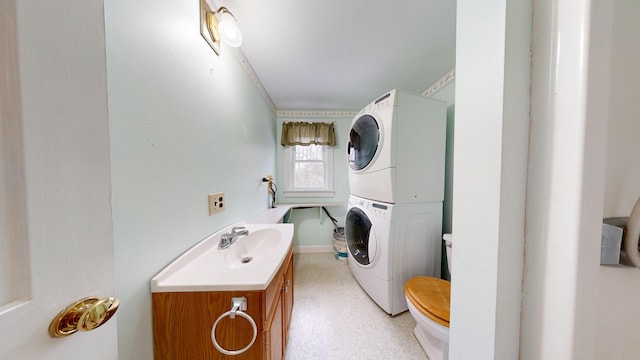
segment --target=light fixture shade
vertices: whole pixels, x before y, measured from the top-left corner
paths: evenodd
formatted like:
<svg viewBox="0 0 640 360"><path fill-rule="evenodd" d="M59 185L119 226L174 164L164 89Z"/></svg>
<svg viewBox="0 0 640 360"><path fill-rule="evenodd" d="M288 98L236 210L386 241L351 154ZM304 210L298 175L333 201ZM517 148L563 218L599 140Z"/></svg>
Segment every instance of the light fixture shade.
<svg viewBox="0 0 640 360"><path fill-rule="evenodd" d="M222 12L219 16L219 20L218 27L222 41L228 45L232 47L239 47L242 43L243 38L239 28L235 19L230 13L226 12Z"/></svg>

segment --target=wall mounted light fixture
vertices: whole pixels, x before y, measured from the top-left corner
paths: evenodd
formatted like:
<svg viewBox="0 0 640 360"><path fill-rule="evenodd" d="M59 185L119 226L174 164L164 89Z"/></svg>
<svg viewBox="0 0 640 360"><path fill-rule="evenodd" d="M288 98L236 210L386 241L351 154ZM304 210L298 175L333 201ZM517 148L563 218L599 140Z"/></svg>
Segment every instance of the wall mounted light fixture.
<svg viewBox="0 0 640 360"><path fill-rule="evenodd" d="M220 7L213 12L206 0L200 0L200 33L218 56L220 53L220 42L221 40L231 47L239 47L242 42L242 35L238 26L235 18L231 12L225 7Z"/></svg>

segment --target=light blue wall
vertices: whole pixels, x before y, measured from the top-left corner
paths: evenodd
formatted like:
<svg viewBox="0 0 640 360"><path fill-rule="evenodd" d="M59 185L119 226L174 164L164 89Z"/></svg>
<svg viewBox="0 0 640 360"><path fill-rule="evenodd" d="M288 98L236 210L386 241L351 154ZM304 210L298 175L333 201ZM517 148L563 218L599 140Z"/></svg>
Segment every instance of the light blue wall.
<svg viewBox="0 0 640 360"><path fill-rule="evenodd" d="M341 202L342 206L331 207L327 208L331 215L338 220L339 226L344 226L344 218L346 214L346 204L349 196L348 173L348 167L346 159L346 148L352 117L327 117L312 119L327 122L334 122L337 144L333 149L334 181L335 196L331 198L299 198L283 197L280 190L277 194L277 203L308 203L331 202ZM296 209L292 211L292 215L288 222L295 223L294 246L320 246L333 244L333 224L327 217L316 208L310 209ZM299 121L311 121L311 119L290 118L280 117L277 120L277 159L278 167L277 174L275 179L281 190L284 183L283 148L280 144L282 122Z"/></svg>
<svg viewBox="0 0 640 360"><path fill-rule="evenodd" d="M111 141L114 232L116 270L116 294L122 300L118 315L119 359L151 360L153 356L150 279L166 265L201 239L227 225L252 218L267 208L266 185L259 181L264 176L275 172L275 117L229 48L223 45L221 57L216 56L199 34L199 1L141 0L110 0L105 2L107 61ZM226 211L208 217L207 193L226 192Z"/></svg>

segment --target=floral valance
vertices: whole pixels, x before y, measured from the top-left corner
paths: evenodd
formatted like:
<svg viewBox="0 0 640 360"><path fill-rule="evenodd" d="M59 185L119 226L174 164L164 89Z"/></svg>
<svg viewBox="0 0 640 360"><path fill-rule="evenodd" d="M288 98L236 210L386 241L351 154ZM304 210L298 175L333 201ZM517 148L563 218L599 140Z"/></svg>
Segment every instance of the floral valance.
<svg viewBox="0 0 640 360"><path fill-rule="evenodd" d="M335 132L333 123L309 122L291 122L287 123L283 123L282 126L281 145L286 146L303 145L301 146L316 145L324 145L335 146L336 144Z"/></svg>

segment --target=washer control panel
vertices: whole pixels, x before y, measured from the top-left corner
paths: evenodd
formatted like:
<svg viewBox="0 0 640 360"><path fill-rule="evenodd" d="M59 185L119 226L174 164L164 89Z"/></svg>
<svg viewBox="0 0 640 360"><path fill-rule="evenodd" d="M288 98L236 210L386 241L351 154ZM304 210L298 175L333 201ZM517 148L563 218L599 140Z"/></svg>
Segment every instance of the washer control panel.
<svg viewBox="0 0 640 360"><path fill-rule="evenodd" d="M378 218L387 219L390 211L389 206L385 204L373 202L370 202L367 207L367 213Z"/></svg>
<svg viewBox="0 0 640 360"><path fill-rule="evenodd" d="M387 203L377 202L370 200L351 196L349 200L349 207L359 207L370 217L381 219L390 219L390 215L392 210L392 205Z"/></svg>

